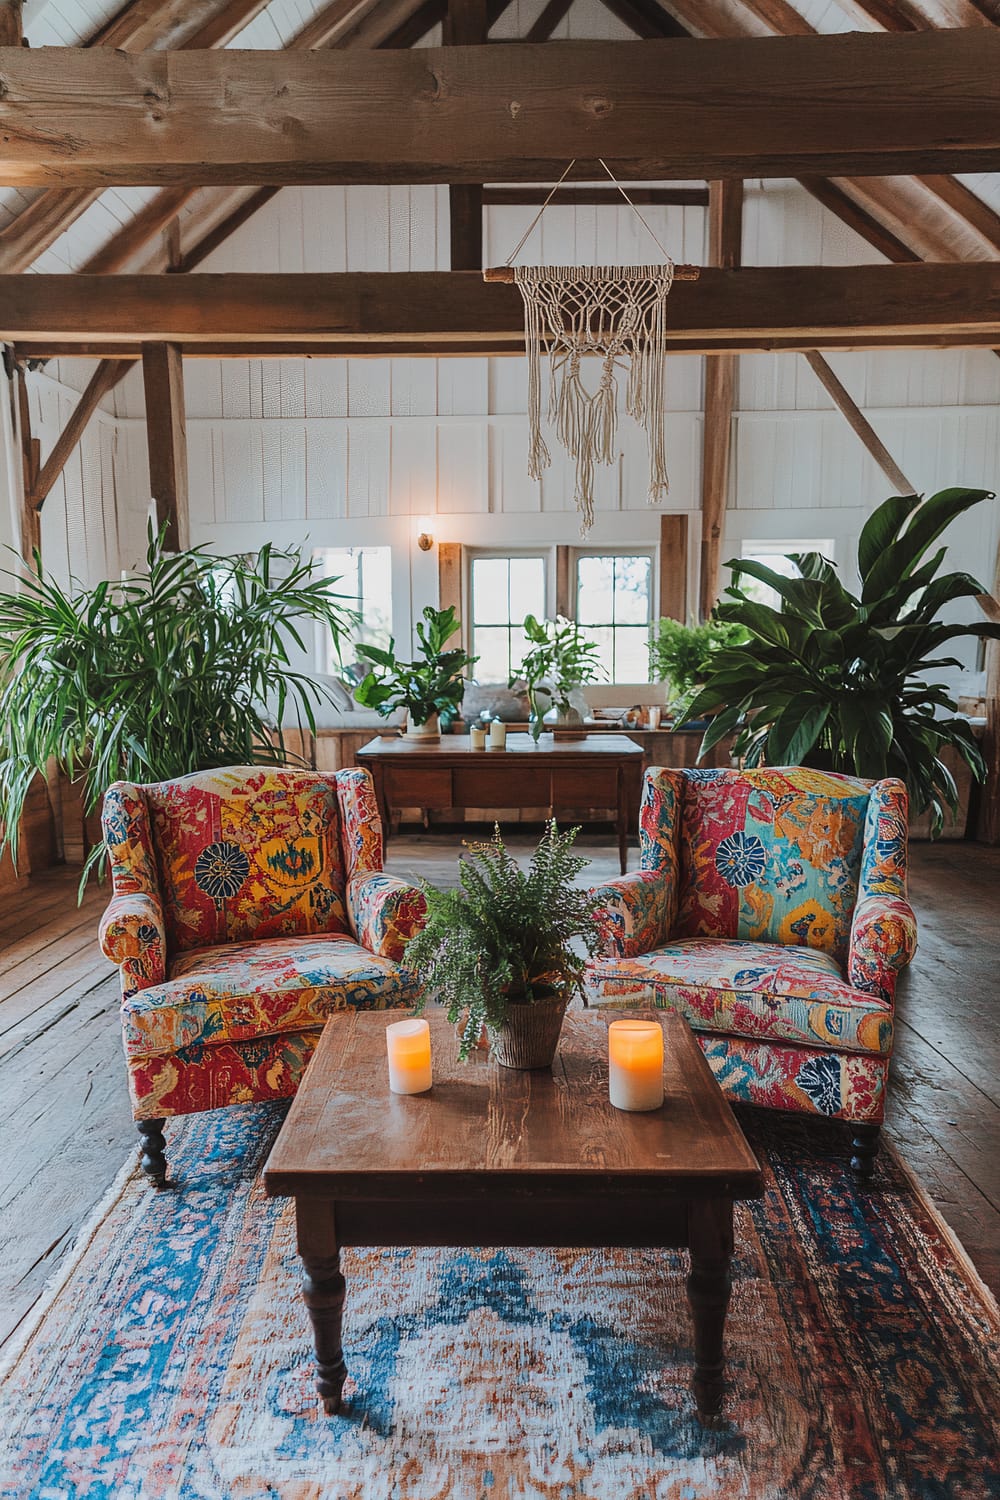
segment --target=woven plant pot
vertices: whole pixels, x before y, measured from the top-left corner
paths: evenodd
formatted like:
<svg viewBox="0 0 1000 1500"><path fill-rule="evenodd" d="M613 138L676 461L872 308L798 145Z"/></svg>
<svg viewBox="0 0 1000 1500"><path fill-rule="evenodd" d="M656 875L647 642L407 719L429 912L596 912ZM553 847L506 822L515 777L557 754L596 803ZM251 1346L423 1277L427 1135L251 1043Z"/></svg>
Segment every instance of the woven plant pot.
<svg viewBox="0 0 1000 1500"><path fill-rule="evenodd" d="M532 1003L513 1003L508 1006L506 1020L500 1028L488 1027L492 1055L501 1066L521 1069L539 1069L551 1067L557 1049L563 1018L569 1002L568 995L555 995L550 999L539 1000Z"/></svg>

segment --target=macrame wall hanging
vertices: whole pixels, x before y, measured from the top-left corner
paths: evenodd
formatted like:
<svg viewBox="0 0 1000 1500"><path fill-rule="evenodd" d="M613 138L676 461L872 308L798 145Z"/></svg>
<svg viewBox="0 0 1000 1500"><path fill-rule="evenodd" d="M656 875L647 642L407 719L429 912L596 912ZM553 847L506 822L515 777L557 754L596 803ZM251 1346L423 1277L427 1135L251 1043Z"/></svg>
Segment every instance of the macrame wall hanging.
<svg viewBox="0 0 1000 1500"><path fill-rule="evenodd" d="M549 358L548 418L561 444L576 464L574 500L582 516L582 535L587 533L594 522L594 465L612 465L616 457L618 370L628 370L624 409L646 433L650 468L648 503L658 503L668 492L664 431L665 411L666 304L673 281L698 279L698 267L675 265L641 213L602 159L600 163L663 255L662 263L627 266L513 266L513 262L576 162L571 162L550 192L504 266L484 270L485 281L514 282L521 291L525 312L525 339L528 362L529 476L537 481L552 461L541 431L541 357ZM599 383L593 392L584 385L581 363L588 356L600 359Z"/></svg>

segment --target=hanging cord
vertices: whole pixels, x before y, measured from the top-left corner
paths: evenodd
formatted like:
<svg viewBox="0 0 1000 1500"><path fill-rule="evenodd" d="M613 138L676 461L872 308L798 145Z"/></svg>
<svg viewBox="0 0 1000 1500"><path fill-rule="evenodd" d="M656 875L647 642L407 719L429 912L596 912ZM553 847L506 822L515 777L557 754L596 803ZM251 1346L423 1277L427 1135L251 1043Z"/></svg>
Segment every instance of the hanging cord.
<svg viewBox="0 0 1000 1500"><path fill-rule="evenodd" d="M556 192L566 179L575 164L576 159L572 159L569 163L557 183L553 186L533 219L517 244L506 260L505 265L509 267L521 250L533 231Z"/></svg>
<svg viewBox="0 0 1000 1500"><path fill-rule="evenodd" d="M673 264L672 259L647 221L621 184L614 176L604 159L599 157L599 162L612 182L652 239L667 262Z"/></svg>

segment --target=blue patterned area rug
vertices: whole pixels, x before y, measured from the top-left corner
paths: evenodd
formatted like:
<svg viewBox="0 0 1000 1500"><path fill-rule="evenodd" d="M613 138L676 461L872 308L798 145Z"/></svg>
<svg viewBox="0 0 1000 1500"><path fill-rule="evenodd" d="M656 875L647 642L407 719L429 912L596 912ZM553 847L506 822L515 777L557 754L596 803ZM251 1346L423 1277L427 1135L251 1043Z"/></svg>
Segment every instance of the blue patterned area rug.
<svg viewBox="0 0 1000 1500"><path fill-rule="evenodd" d="M793 1118L745 1112L744 1125L767 1170L767 1197L739 1210L734 1294L728 1327L730 1391L724 1427L706 1432L693 1419L689 1389L692 1354L684 1290L685 1256L671 1252L393 1250L344 1253L348 1290L345 1343L350 1374L345 1415L324 1419L317 1411L290 1204L264 1198L258 1175L284 1111L270 1106L193 1117L171 1129L174 1191L157 1194L132 1175L109 1200L6 1377L0 1402L0 1494L20 1500L621 1500L856 1500L985 1500L1000 1493L997 1357L1000 1315L917 1185L891 1154L881 1162L873 1192L859 1195L843 1165L844 1136Z"/></svg>

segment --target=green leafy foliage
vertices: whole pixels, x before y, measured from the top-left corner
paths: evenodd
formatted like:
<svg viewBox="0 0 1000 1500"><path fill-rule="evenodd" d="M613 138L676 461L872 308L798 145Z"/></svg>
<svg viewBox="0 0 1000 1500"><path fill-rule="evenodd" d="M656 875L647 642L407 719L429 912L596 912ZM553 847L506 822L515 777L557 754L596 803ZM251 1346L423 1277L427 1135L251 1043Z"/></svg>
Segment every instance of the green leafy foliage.
<svg viewBox="0 0 1000 1500"><path fill-rule="evenodd" d="M0 595L0 824L16 859L19 821L32 778L54 760L72 782L82 778L84 809L89 813L97 809L107 786L118 778L145 783L230 764L283 763L288 759L280 728L288 704L313 729L315 704L329 696L325 688L289 665L289 641L305 649L296 621L319 621L331 631L338 650L355 617L331 586L338 580L313 577L313 564L265 545L255 559L217 557L199 548L168 554L150 527L144 572L118 583L102 582L92 589L64 588L44 573L39 557L16 591ZM85 867L82 885L104 851L98 846Z"/></svg>
<svg viewBox="0 0 1000 1500"><path fill-rule="evenodd" d="M650 679L667 684L671 703L680 703L703 681L718 650L746 642L748 634L739 626L713 619L701 624L686 624L672 618L662 617L652 627L648 649Z"/></svg>
<svg viewBox="0 0 1000 1500"><path fill-rule="evenodd" d="M560 834L553 819L533 854L526 874L504 845L498 826L491 842L471 844L460 864L461 888L443 891L424 885L428 914L425 926L408 944L404 960L447 1007L450 1022L469 1014L459 1051L464 1061L484 1024L494 1028L502 1025L509 1005L580 992L586 960L570 946L575 938L590 955L597 951L599 934L589 893L571 884L590 861L571 854L578 828Z"/></svg>
<svg viewBox="0 0 1000 1500"><path fill-rule="evenodd" d="M945 806L956 811L958 798L954 779L939 756L944 746L953 747L980 781L985 775L984 759L965 719L952 716L957 706L944 688L929 677L936 668L961 665L952 655L939 653L953 640L970 637L1000 639L1000 626L982 620L968 625L938 620L943 606L984 593L984 586L964 572L937 575L946 553L942 547L927 561L926 554L956 516L994 496L984 490L947 489L923 501L917 496L890 498L871 515L857 543L860 598L846 590L829 561L814 553L793 555L800 577L787 579L758 562L730 561L734 581L714 613L722 623L741 626L751 639L749 646L724 648L714 655L702 690L688 707L691 717L723 702L728 705L703 737L702 752L735 731L735 750L750 766L824 761L832 768L872 778L901 776L917 811L931 810L933 836L941 831ZM750 600L739 585L742 574L763 582L779 594L779 609Z"/></svg>
<svg viewBox="0 0 1000 1500"><path fill-rule="evenodd" d="M457 711L464 696L466 671L478 658L469 656L461 649L445 650L446 643L461 628L453 606L441 611L428 606L416 628L421 654L418 660L402 661L396 656L394 637L386 650L366 644L357 646L357 655L371 664L371 668L354 693L356 701L375 710L384 717L404 706L414 724L423 724L435 713Z"/></svg>
<svg viewBox="0 0 1000 1500"><path fill-rule="evenodd" d="M522 623L525 633L532 644L515 673L511 675L508 686L524 683L527 689L532 715L531 729L534 739L538 740L542 727L542 713L539 708L537 693L544 685L549 689L557 707L564 714L570 710L570 696L573 690L604 675L597 644L585 639L576 623L559 616L554 620L539 621L533 614L528 614Z"/></svg>

